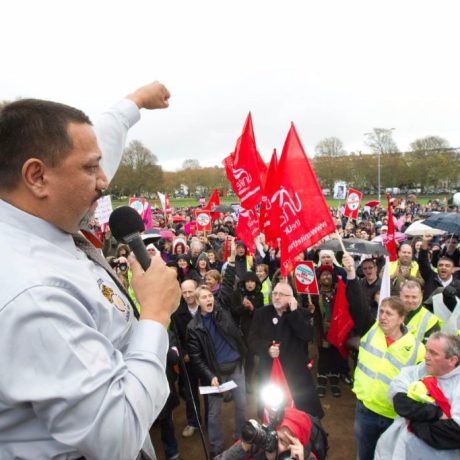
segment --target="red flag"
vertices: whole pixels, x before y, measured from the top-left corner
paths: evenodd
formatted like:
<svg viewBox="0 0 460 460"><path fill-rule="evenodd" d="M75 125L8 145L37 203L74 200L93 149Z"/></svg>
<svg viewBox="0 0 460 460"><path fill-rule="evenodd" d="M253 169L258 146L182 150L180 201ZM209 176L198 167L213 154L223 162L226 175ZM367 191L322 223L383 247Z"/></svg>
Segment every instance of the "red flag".
<svg viewBox="0 0 460 460"><path fill-rule="evenodd" d="M273 195L279 188L278 181L278 176L277 172L278 168L278 162L276 152L274 149L264 183L264 189L260 211L260 229L262 233L264 233L266 241L270 242L274 241L281 236L279 225L279 218L278 213L280 209L276 206L272 206L271 202Z"/></svg>
<svg viewBox="0 0 460 460"><path fill-rule="evenodd" d="M202 208L205 210L209 210L211 211L213 207L220 205L220 202L218 189L214 189L214 190L207 204ZM211 214L211 218L214 219L218 219L221 213L217 212L212 212Z"/></svg>
<svg viewBox="0 0 460 460"><path fill-rule="evenodd" d="M336 347L345 359L348 355L348 351L345 347L345 342L354 324L349 312L348 303L346 296L346 286L342 279L339 276L337 285L334 303L329 330L327 334L327 340Z"/></svg>
<svg viewBox="0 0 460 460"><path fill-rule="evenodd" d="M284 145L278 168L278 174L279 180L278 189L273 195L271 203L278 208L280 220L279 225L281 233L281 260L282 268L292 266L294 257L302 251L312 246L323 238L336 230L334 222L313 170L309 162L295 128L292 124Z"/></svg>
<svg viewBox="0 0 460 460"><path fill-rule="evenodd" d="M391 203L391 199L389 194L387 194L387 200L388 206L387 210L388 220L387 241L388 242L384 243L389 254L390 262L397 260L397 249L395 239L395 226L392 211Z"/></svg>
<svg viewBox="0 0 460 460"><path fill-rule="evenodd" d="M169 216L170 215L172 215L172 208L170 204L169 199L167 194L165 194L165 214Z"/></svg>
<svg viewBox="0 0 460 460"><path fill-rule="evenodd" d="M345 205L344 216L356 220L358 216L361 200L363 195L360 191L350 188L349 187Z"/></svg>
<svg viewBox="0 0 460 460"><path fill-rule="evenodd" d="M150 203L146 201L144 205L144 214L143 219L145 230L151 229L153 228L152 213L152 208Z"/></svg>
<svg viewBox="0 0 460 460"><path fill-rule="evenodd" d="M295 408L294 403L290 389L279 359L280 358L273 358L273 363L270 377L269 384L274 385L280 388L284 395L286 402L286 407ZM264 423L268 423L268 408L266 408L264 412Z"/></svg>
<svg viewBox="0 0 460 460"><path fill-rule="evenodd" d="M241 206L247 209L253 208L260 203L262 195L262 186L259 168L261 162L263 163L257 151L254 133L252 123L251 113L249 113L244 126L242 134L237 141L235 151L228 157L224 160L227 176L232 184L232 188L239 198L241 202Z"/></svg>
<svg viewBox="0 0 460 460"><path fill-rule="evenodd" d="M236 232L238 239L242 240L245 244L249 252L253 254L255 251L255 238L260 234L259 225L259 218L256 209L246 209L241 207L239 212L238 223L236 228Z"/></svg>

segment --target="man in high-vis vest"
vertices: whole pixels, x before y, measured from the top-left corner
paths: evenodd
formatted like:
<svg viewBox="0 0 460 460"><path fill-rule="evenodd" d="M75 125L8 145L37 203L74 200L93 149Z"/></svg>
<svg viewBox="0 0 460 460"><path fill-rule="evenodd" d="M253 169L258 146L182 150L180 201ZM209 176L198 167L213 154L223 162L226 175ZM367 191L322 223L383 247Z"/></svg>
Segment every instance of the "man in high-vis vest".
<svg viewBox="0 0 460 460"><path fill-rule="evenodd" d="M447 460L460 459L460 337L436 331L427 341L425 361L417 366L406 367L391 383L389 395L399 416L379 440L376 451L375 459L382 460L442 459Z"/></svg>
<svg viewBox="0 0 460 460"><path fill-rule="evenodd" d="M398 297L391 297L381 300L377 322L374 318L369 308L365 303L356 275L353 257L345 252L342 261L346 269L348 282L346 291L350 313L355 324L355 329L361 337L357 365L354 376L354 385L353 390L357 398L355 421L355 434L359 460L373 460L375 449L378 438L391 424L396 415L391 401L388 396L389 386L393 378L399 374L404 366L413 365L420 362L424 358L425 349L423 343L417 344L414 335L410 333L404 323L405 315L405 307Z"/></svg>
<svg viewBox="0 0 460 460"><path fill-rule="evenodd" d="M417 280L423 287L424 281L420 272L419 265L416 261L413 260L413 249L409 243L402 243L398 250L398 257L396 261L390 262L391 295L399 295L401 285L408 280Z"/></svg>
<svg viewBox="0 0 460 460"><path fill-rule="evenodd" d="M442 326L442 322L440 318L431 312L422 305L422 289L419 283L414 280L409 280L402 284L399 297L403 303L406 310L406 316L405 323L409 330L416 338L417 344L422 340L424 344L429 336L433 333L440 330Z"/></svg>

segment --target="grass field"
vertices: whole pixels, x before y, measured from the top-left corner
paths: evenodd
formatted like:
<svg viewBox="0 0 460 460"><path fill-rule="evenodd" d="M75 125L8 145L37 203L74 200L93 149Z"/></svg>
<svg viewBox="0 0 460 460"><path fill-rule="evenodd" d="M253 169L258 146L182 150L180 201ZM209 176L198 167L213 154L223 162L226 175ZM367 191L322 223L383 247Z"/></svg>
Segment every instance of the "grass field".
<svg viewBox="0 0 460 460"><path fill-rule="evenodd" d="M199 205L198 199L194 198L170 198L171 207L194 207ZM426 204L428 201L437 199L441 201L444 195L427 195L417 197L417 202L421 204ZM344 200L335 200L326 196L327 205L331 207L338 207L344 204ZM220 197L221 204L229 204L238 203L237 197ZM112 202L114 210L117 206L128 205L128 199L124 200L113 200ZM362 203L372 200L376 200L377 196L373 195L363 196ZM382 205L386 208L386 199L384 195L381 198ZM405 198L401 194L400 198ZM447 196L448 200L451 196ZM206 197L207 200L210 197Z"/></svg>

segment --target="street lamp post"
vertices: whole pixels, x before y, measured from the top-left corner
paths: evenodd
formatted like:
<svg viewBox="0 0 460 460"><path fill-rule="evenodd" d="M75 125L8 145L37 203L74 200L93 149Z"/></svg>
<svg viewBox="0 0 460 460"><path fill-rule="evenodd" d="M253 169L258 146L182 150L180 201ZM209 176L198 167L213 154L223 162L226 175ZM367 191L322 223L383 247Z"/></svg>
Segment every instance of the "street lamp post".
<svg viewBox="0 0 460 460"><path fill-rule="evenodd" d="M378 146L377 153L377 169L378 189L378 199L380 202L381 198L381 161L382 147L381 142L380 133L379 133L375 131L380 131L375 129L374 132L366 133L364 133L364 135L369 136L374 136L374 140L375 139ZM389 128L391 129L379 130L381 131L385 131L387 135L390 134L390 137L392 131L396 129L394 128Z"/></svg>

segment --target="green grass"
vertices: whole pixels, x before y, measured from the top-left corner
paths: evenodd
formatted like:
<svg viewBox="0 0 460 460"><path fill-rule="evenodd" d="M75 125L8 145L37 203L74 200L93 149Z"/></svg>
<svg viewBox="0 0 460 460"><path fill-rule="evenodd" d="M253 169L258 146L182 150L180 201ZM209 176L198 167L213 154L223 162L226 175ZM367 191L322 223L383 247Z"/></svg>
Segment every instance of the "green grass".
<svg viewBox="0 0 460 460"><path fill-rule="evenodd" d="M171 207L194 207L199 205L199 200L194 198L170 198ZM427 195L423 196L417 197L417 202L421 204L426 204L428 201L436 199L441 200L446 195ZM335 200L326 196L327 205L331 207L338 207L344 204L344 200ZM220 197L220 202L223 204L227 204L238 203L238 199L235 197ZM128 204L128 199L124 200L113 200L112 203L114 208ZM363 197L362 203L372 200L376 200L378 196L372 195ZM386 208L386 197L382 195L381 200L382 205ZM210 197L205 197L207 201ZM447 198L451 198L448 195ZM158 200L157 201L160 207Z"/></svg>

